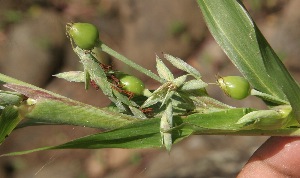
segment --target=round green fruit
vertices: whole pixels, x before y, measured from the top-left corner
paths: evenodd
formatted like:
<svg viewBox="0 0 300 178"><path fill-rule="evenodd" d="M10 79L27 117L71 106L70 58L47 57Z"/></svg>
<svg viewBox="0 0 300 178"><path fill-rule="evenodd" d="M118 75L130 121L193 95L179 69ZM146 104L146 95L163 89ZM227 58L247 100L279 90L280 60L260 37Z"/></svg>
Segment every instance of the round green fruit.
<svg viewBox="0 0 300 178"><path fill-rule="evenodd" d="M122 89L127 90L125 91L131 92L135 95L143 95L143 94L145 87L143 82L138 78L134 76L126 74L122 74L122 75L117 76L119 80L121 85L122 85Z"/></svg>
<svg viewBox="0 0 300 178"><path fill-rule="evenodd" d="M99 33L97 28L95 25L88 23L72 23L71 25L70 23L67 30L69 35L73 40L76 45L80 48L86 50L90 50L94 48L97 44L99 41Z"/></svg>
<svg viewBox="0 0 300 178"><path fill-rule="evenodd" d="M250 95L250 85L248 81L244 78L239 76L227 76L225 77L220 77L217 81L217 82L226 95L232 98L239 100L243 99Z"/></svg>

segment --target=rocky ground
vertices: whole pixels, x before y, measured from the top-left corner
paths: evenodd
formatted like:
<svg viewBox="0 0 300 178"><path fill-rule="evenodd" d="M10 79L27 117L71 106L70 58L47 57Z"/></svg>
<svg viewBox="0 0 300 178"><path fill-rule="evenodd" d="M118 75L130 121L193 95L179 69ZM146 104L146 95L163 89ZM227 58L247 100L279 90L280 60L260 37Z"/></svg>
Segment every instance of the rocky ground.
<svg viewBox="0 0 300 178"><path fill-rule="evenodd" d="M76 100L96 106L102 107L107 105L108 101L101 93L94 90L84 91L83 86L53 78L52 75L62 71L78 70L80 66L65 35L65 23L73 21L84 21L96 24L101 32L100 37L102 41L129 58L142 65L154 71L155 67L155 55L164 52L184 59L200 71L205 82L215 82L215 74L226 75L239 74L210 35L202 19L200 10L194 0L167 0L155 1L121 0L81 1L77 0L63 1L50 0L46 1L33 1L25 0L20 3L6 0L0 2L0 72L24 81L47 89ZM112 149L90 150L67 150L45 151L21 156L0 158L0 177L8 177L25 178L29 177L46 178L50 177L65 178L81 178L85 177L94 178L103 177L107 178L138 177L148 178L189 177L235 177L249 157L267 138L263 137L215 136L193 136L174 146L170 155L164 150L152 149L136 150ZM292 0L267 0L263 1L245 1L250 12L265 36L281 57L288 68L296 79L300 80L299 42L300 32L300 13L298 9L300 1ZM43 126L21 129L13 133L0 148L0 154L12 151L28 149L40 146L56 144L98 131L94 129L66 126ZM235 106L243 106L261 108L265 107L260 101L252 97L240 102L235 101L225 96L216 86L210 86L208 91L214 98ZM117 68L138 76L144 80L148 88L154 88L155 84L137 72L135 72L108 56L103 57Z"/></svg>

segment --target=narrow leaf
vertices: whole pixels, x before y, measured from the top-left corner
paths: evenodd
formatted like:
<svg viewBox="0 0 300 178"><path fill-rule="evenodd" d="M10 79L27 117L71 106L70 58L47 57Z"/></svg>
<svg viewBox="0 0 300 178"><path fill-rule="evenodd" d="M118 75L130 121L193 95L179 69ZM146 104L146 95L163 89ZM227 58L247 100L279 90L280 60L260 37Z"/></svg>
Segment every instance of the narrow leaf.
<svg viewBox="0 0 300 178"><path fill-rule="evenodd" d="M76 139L72 141L56 146L51 146L40 148L24 151L17 152L6 154L0 156L7 156L27 154L32 152L44 150L59 149L73 149L77 148L88 149L111 148L148 148L159 147L161 146L159 124L161 119L156 118L154 119L150 119L137 122L118 129L113 130L106 132L99 133L91 135Z"/></svg>
<svg viewBox="0 0 300 178"><path fill-rule="evenodd" d="M58 78L64 79L70 82L85 82L85 77L84 72L80 71L68 71L70 72L65 72L54 75L52 75Z"/></svg>
<svg viewBox="0 0 300 178"><path fill-rule="evenodd" d="M18 108L15 106L7 106L2 112L0 118L0 146L5 139L12 131L17 125L21 120L20 116L19 118Z"/></svg>
<svg viewBox="0 0 300 178"><path fill-rule="evenodd" d="M122 102L114 97L109 97L109 98L112 102L118 109L119 110L112 110L115 112L125 112L127 110ZM112 109L111 108L110 105L108 108Z"/></svg>
<svg viewBox="0 0 300 178"><path fill-rule="evenodd" d="M240 71L250 82L254 88L260 91L291 103L295 117L300 123L300 90L299 86L291 76L276 54L255 24L246 10L241 1L222 1L222 4L217 0L197 0L198 3L201 9L205 19L212 34L228 56Z"/></svg>
<svg viewBox="0 0 300 178"><path fill-rule="evenodd" d="M153 92L148 98L142 105L141 107L144 108L148 107L162 101L165 96L166 95L169 88L170 82L166 82Z"/></svg>
<svg viewBox="0 0 300 178"><path fill-rule="evenodd" d="M263 36L257 27L256 28L257 38L259 43L260 51L262 55L265 67L269 76L275 79L276 84L283 92L286 96L292 107L295 117L298 121L300 124L300 88L299 86L287 70L279 58Z"/></svg>
<svg viewBox="0 0 300 178"><path fill-rule="evenodd" d="M174 80L174 76L173 75L169 69L167 67L157 55L156 58L156 66L159 76L167 81L170 81Z"/></svg>
<svg viewBox="0 0 300 178"><path fill-rule="evenodd" d="M172 145L173 142L172 137L172 132L166 132L169 130L173 127L173 115L172 102L169 102L165 105L167 105L166 109L163 114L161 119L160 126L161 131L162 143L169 152L170 152Z"/></svg>
<svg viewBox="0 0 300 178"><path fill-rule="evenodd" d="M69 103L53 100L46 99L42 99L37 101L32 110L25 115L26 118L44 122L60 124L76 125L79 126L95 128L103 129L107 130L117 128L127 124L131 122L137 121L138 119L124 114L112 112L107 110L93 107L88 105L80 104L75 105L71 103Z"/></svg>
<svg viewBox="0 0 300 178"><path fill-rule="evenodd" d="M188 64L184 61L179 58L175 57L172 56L168 54L164 54L164 57L173 65L179 69L180 69L192 75L193 76L198 79L201 78L201 74L194 68L190 65Z"/></svg>
<svg viewBox="0 0 300 178"><path fill-rule="evenodd" d="M235 107L230 106L219 101L213 98L203 95L205 96L190 96L190 97L193 101L196 107L196 109L195 110L200 113L208 113L217 112L226 109L232 109Z"/></svg>
<svg viewBox="0 0 300 178"><path fill-rule="evenodd" d="M214 112L206 113L198 113L190 115L186 118L184 122L187 123L191 124L195 126L200 127L199 130L203 129L224 130L230 130L234 131L238 130L242 127L236 123L240 118L252 111L253 111L253 109L245 108L234 108L232 109L225 109Z"/></svg>
<svg viewBox="0 0 300 178"><path fill-rule="evenodd" d="M57 95L41 90L37 89L33 89L27 86L12 84L5 84L5 86L26 96L32 99L36 100L35 105L27 105L25 104L20 108L26 118L35 120L40 122L56 124L65 124L96 128L107 129L112 129L120 127L132 122L139 120L128 115L123 114L110 111L106 109L102 109L91 106Z"/></svg>
<svg viewBox="0 0 300 178"><path fill-rule="evenodd" d="M93 80L101 89L106 96L113 96L112 94L112 90L111 85L108 81L105 73L101 67L97 63L92 60L88 59L83 59L82 62L85 68L88 72L90 76L91 80Z"/></svg>
<svg viewBox="0 0 300 178"><path fill-rule="evenodd" d="M130 100L129 99L127 96L125 96L119 92L115 90L113 90L113 94L117 97L115 98L120 101L126 105L129 106L139 107L134 101Z"/></svg>
<svg viewBox="0 0 300 178"><path fill-rule="evenodd" d="M273 130L281 128L283 128L287 122L287 120L286 118L282 118L282 116L279 112L272 110L261 110L257 111L254 111L247 114L240 119L238 120L237 124L241 124L243 125L243 129L267 129Z"/></svg>
<svg viewBox="0 0 300 178"><path fill-rule="evenodd" d="M162 101L161 107L165 104L169 102L172 96L174 95L175 91L171 90L169 90L164 97Z"/></svg>
<svg viewBox="0 0 300 178"><path fill-rule="evenodd" d="M254 23L242 4L241 1L233 0L224 1L214 0L197 0L205 20L212 34L218 43L234 64L256 90L272 95L282 100L288 101L283 91L277 84L277 77L270 75L265 66L260 45L261 40L258 39L262 37L257 34L258 30L255 27ZM277 62L273 59L270 59L269 62Z"/></svg>
<svg viewBox="0 0 300 178"><path fill-rule="evenodd" d="M147 119L147 118L143 112L139 109L131 106L129 106L130 109L133 114L136 118L143 119Z"/></svg>
<svg viewBox="0 0 300 178"><path fill-rule="evenodd" d="M2 105L3 109L5 106L12 105L19 105L24 98L21 94L14 92L12 92L0 90L0 110Z"/></svg>
<svg viewBox="0 0 300 178"><path fill-rule="evenodd" d="M251 90L251 95L256 96L266 101L280 105L285 104L290 104L287 101L283 100L280 99L274 96L258 91L254 89Z"/></svg>
<svg viewBox="0 0 300 178"><path fill-rule="evenodd" d="M192 90L196 90L204 88L208 86L208 84L199 79L193 79L195 80L190 80L185 83L184 84L181 88L181 90L185 91Z"/></svg>
<svg viewBox="0 0 300 178"><path fill-rule="evenodd" d="M178 88L182 86L185 82L187 78L187 75L183 75L179 77L178 77L172 81L173 82L171 83L176 85L176 88Z"/></svg>
<svg viewBox="0 0 300 178"><path fill-rule="evenodd" d="M27 154L38 151L56 149L74 149L78 148L87 149L114 148L153 148L162 146L161 141L160 118L152 118L154 119L149 119L137 121L116 129L83 137L57 146L50 146L23 151L10 153L2 155L0 156L7 156ZM172 132L172 139L174 144L192 134L196 134L207 135L211 134L230 135L268 135L281 136L285 135L298 136L300 135L300 128L295 128L271 130L240 130L240 125L236 124L237 121L246 114L254 110L245 108L244 108L239 108L235 109L225 109L220 111L207 114L203 113L198 113L190 115L183 119L175 116L173 119L175 127L171 128L168 133Z"/></svg>
<svg viewBox="0 0 300 178"><path fill-rule="evenodd" d="M161 102L162 102L163 97L159 95L152 95L142 104L141 108L146 108L153 105L158 103Z"/></svg>
<svg viewBox="0 0 300 178"><path fill-rule="evenodd" d="M164 84L165 80L161 78L149 70L148 70L141 66L135 63L131 60L120 54L109 47L103 43L101 43L99 47L100 47L103 52L107 52L106 53L123 62L129 66L144 74L157 81Z"/></svg>

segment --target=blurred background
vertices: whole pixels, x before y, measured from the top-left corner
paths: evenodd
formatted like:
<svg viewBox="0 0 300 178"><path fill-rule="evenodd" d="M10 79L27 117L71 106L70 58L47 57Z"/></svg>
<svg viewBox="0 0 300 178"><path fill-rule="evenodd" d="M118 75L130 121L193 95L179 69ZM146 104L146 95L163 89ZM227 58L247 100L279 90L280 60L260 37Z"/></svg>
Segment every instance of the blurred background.
<svg viewBox="0 0 300 178"><path fill-rule="evenodd" d="M181 58L199 70L205 82L211 83L215 82L215 75L240 75L211 36L202 18L201 12L195 0L88 0L84 1L76 0L24 0L20 1L0 0L0 72L13 77L79 101L99 107L105 107L109 102L100 92L92 89L85 91L82 84L69 83L51 76L62 71L81 70L78 58L72 51L70 43L65 34L65 25L69 22L89 22L94 24L99 28L101 40L114 49L127 57L155 72L155 55L164 52ZM50 177L63 178L119 178L136 177L150 178L235 177L252 154L268 137L216 136L193 136L174 146L170 155L163 149L137 149L133 150L119 149L79 150L66 150L44 151L21 156L0 158L0 178L46 178ZM300 49L300 13L298 9L300 1L292 0L245 0L244 3L261 30L297 81L300 81ZM58 144L81 136L99 132L95 129L68 126L42 126L21 129L13 132L0 148L0 154L13 151L31 149L37 147ZM211 96L228 104L239 107L246 107L265 108L264 104L253 96L241 101L236 101L229 98L216 86L208 86L208 91ZM136 72L109 56L102 54L104 59L118 69L135 75L144 80L148 88L153 89L158 85L140 73ZM179 73L176 69L172 68L174 73Z"/></svg>

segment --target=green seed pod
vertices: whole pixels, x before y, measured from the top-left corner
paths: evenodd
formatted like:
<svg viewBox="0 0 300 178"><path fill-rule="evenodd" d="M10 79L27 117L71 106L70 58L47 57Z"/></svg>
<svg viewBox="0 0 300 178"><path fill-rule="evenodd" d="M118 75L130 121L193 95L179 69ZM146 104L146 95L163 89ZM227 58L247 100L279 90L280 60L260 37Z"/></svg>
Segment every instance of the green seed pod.
<svg viewBox="0 0 300 178"><path fill-rule="evenodd" d="M239 100L243 99L250 95L250 85L248 81L244 78L239 76L227 76L225 77L220 77L217 81L217 82L220 87L224 92L226 95L232 98Z"/></svg>
<svg viewBox="0 0 300 178"><path fill-rule="evenodd" d="M120 80L120 84L122 85L122 89L127 90L125 91L131 92L135 95L143 95L144 90L145 88L144 84L141 80L134 76L126 74L121 74L116 77Z"/></svg>
<svg viewBox="0 0 300 178"><path fill-rule="evenodd" d="M72 38L75 44L82 49L86 50L90 50L94 48L97 44L99 41L99 33L97 27L92 24L88 23L71 23L67 25L67 31L68 35Z"/></svg>

